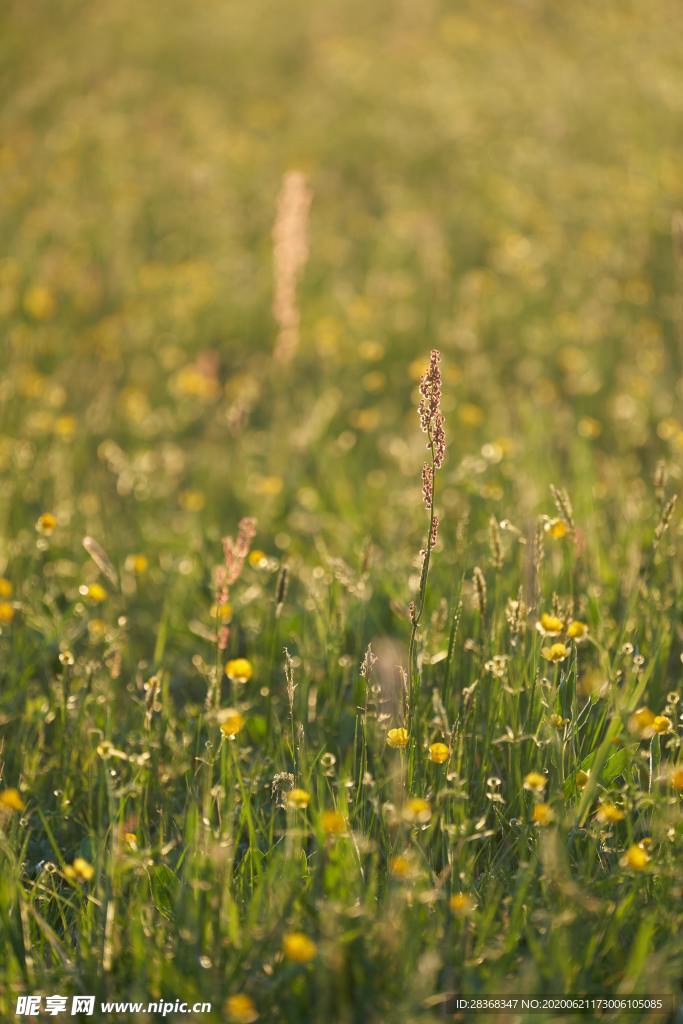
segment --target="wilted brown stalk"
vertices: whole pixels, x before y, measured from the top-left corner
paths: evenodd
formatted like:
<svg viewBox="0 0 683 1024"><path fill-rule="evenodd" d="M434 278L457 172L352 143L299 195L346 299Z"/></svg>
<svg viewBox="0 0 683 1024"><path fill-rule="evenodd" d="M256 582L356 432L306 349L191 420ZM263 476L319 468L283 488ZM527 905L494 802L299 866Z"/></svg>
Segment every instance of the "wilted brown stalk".
<svg viewBox="0 0 683 1024"><path fill-rule="evenodd" d="M275 359L285 363L291 361L299 346L299 328L300 318L297 297L297 287L300 276L308 258L308 218L312 195L306 175L298 171L291 171L285 174L278 201L277 214L273 232L274 288L273 315L279 328L274 353Z"/></svg>

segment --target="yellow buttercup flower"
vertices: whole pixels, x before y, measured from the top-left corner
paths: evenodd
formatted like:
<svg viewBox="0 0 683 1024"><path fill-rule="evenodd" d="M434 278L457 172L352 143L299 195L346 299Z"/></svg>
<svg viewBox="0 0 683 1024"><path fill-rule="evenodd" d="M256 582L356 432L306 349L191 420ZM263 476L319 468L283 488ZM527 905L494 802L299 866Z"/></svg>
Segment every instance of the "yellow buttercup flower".
<svg viewBox="0 0 683 1024"><path fill-rule="evenodd" d="M10 580L4 577L0 577L0 598L7 599L12 597L13 591L13 586Z"/></svg>
<svg viewBox="0 0 683 1024"><path fill-rule="evenodd" d="M218 620L224 624L230 623L232 621L233 609L231 605L227 603L223 604L215 604L211 606L210 615L213 620Z"/></svg>
<svg viewBox="0 0 683 1024"><path fill-rule="evenodd" d="M316 956L317 948L316 943L304 933L300 932L293 932L284 934L282 948L285 957L289 960L296 963L303 964L310 962Z"/></svg>
<svg viewBox="0 0 683 1024"><path fill-rule="evenodd" d="M138 576L146 573L149 567L149 561L146 555L140 553L128 555L125 562L126 569Z"/></svg>
<svg viewBox="0 0 683 1024"><path fill-rule="evenodd" d="M546 803L539 803L534 806L532 813L532 819L534 823L543 826L550 824L554 816L551 806Z"/></svg>
<svg viewBox="0 0 683 1024"><path fill-rule="evenodd" d="M679 791L683 791L683 767L677 767L672 770L669 781L673 788Z"/></svg>
<svg viewBox="0 0 683 1024"><path fill-rule="evenodd" d="M539 772L535 771L531 771L524 777L524 788L533 792L539 793L543 792L547 784L547 780L546 776Z"/></svg>
<svg viewBox="0 0 683 1024"><path fill-rule="evenodd" d="M11 811L22 812L27 808L17 788L8 788L0 791L0 809Z"/></svg>
<svg viewBox="0 0 683 1024"><path fill-rule="evenodd" d="M578 620L572 620L567 627L567 636L578 642L584 639L588 634L588 627L586 623Z"/></svg>
<svg viewBox="0 0 683 1024"><path fill-rule="evenodd" d="M404 806L402 815L405 821L414 824L416 823L423 824L429 821L431 817L431 805L426 799L415 797L408 800Z"/></svg>
<svg viewBox="0 0 683 1024"><path fill-rule="evenodd" d="M41 514L36 522L36 530L45 536L50 536L54 531L57 525L57 519L55 515L49 512L45 512Z"/></svg>
<svg viewBox="0 0 683 1024"><path fill-rule="evenodd" d="M245 658L237 658L228 661L225 668L225 673L233 682L244 683L250 680L253 675L253 668L251 662Z"/></svg>
<svg viewBox="0 0 683 1024"><path fill-rule="evenodd" d="M624 819L625 815L623 811L611 802L602 802L599 806L595 815L597 820L604 823L616 823Z"/></svg>
<svg viewBox="0 0 683 1024"><path fill-rule="evenodd" d="M410 858L404 855L399 854L391 858L389 865L390 874L397 879L402 880L409 878L414 872L414 864Z"/></svg>
<svg viewBox="0 0 683 1024"><path fill-rule="evenodd" d="M546 647L542 648L541 653L545 660L555 663L561 662L567 658L570 652L569 648L563 642L558 642Z"/></svg>
<svg viewBox="0 0 683 1024"><path fill-rule="evenodd" d="M97 582L95 582L85 587L84 595L92 602L98 604L104 602L107 598L107 592L103 586Z"/></svg>
<svg viewBox="0 0 683 1024"><path fill-rule="evenodd" d="M220 728L223 734L232 740L244 727L246 723L244 716L237 710L232 707L223 711L221 715Z"/></svg>
<svg viewBox="0 0 683 1024"><path fill-rule="evenodd" d="M64 869L64 874L69 880L83 883L91 880L94 875L94 868L88 861L78 856L69 867L68 864Z"/></svg>
<svg viewBox="0 0 683 1024"><path fill-rule="evenodd" d="M250 996L244 993L238 993L228 997L225 1004L225 1010L230 1024L252 1024L257 1021L259 1016L254 1003Z"/></svg>
<svg viewBox="0 0 683 1024"><path fill-rule="evenodd" d="M293 788L287 795L287 805L292 808L303 809L307 807L310 801L310 794L303 789L299 788Z"/></svg>
<svg viewBox="0 0 683 1024"><path fill-rule="evenodd" d="M409 736L407 729L403 727L397 727L389 730L387 734L386 741L389 747L402 749L408 746Z"/></svg>
<svg viewBox="0 0 683 1024"><path fill-rule="evenodd" d="M127 846L134 850L137 850L137 837L136 833L130 832L124 832L124 840Z"/></svg>
<svg viewBox="0 0 683 1024"><path fill-rule="evenodd" d="M634 844L627 849L620 862L622 866L627 867L636 871L641 871L645 869L651 859L645 849L640 845Z"/></svg>
<svg viewBox="0 0 683 1024"><path fill-rule="evenodd" d="M544 636L559 636L562 632L564 628L564 623L562 619L554 615L547 613L542 613L536 625L539 632Z"/></svg>
<svg viewBox="0 0 683 1024"><path fill-rule="evenodd" d="M462 892L452 894L449 901L450 910L457 916L468 916L472 914L476 906L475 902L469 894Z"/></svg>
<svg viewBox="0 0 683 1024"><path fill-rule="evenodd" d="M564 520L557 518L550 520L545 524L545 530L553 539L560 539L566 536L569 531L569 527Z"/></svg>
<svg viewBox="0 0 683 1024"><path fill-rule="evenodd" d="M336 810L324 810L320 816L320 823L324 832L328 835L341 835L346 831L347 827L346 821L342 813Z"/></svg>
<svg viewBox="0 0 683 1024"><path fill-rule="evenodd" d="M641 707L632 714L629 720L629 729L632 733L640 736L640 738L648 738L654 734L653 724L656 716L648 707Z"/></svg>
<svg viewBox="0 0 683 1024"><path fill-rule="evenodd" d="M0 601L0 625L8 625L12 623L15 613L14 608L10 602L4 601Z"/></svg>
<svg viewBox="0 0 683 1024"><path fill-rule="evenodd" d="M657 734L664 734L670 731L672 726L671 719L663 715L656 715L652 722L652 727Z"/></svg>
<svg viewBox="0 0 683 1024"><path fill-rule="evenodd" d="M248 561L251 566L255 568L263 568L267 563L267 555L262 550L254 549L249 554Z"/></svg>
<svg viewBox="0 0 683 1024"><path fill-rule="evenodd" d="M438 764L443 764L449 759L450 753L448 746L445 743L437 742L430 745L429 750L429 757L432 762Z"/></svg>

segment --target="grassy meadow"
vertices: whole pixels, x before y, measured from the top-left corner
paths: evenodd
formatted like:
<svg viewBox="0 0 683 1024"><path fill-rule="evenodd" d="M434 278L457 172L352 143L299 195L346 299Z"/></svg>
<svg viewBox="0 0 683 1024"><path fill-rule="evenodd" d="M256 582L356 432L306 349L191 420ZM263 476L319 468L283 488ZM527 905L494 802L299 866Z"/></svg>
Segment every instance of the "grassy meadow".
<svg viewBox="0 0 683 1024"><path fill-rule="evenodd" d="M675 500L683 470L683 12L676 0L548 0L200 1L6 0L0 13L0 832L0 1021L14 1022L21 995L92 994L103 1000L211 1002L209 1014L170 1012L164 1020L248 1024L423 1024L476 1018L457 1009L458 995L683 995L682 521ZM508 1011L476 1020L554 1022L564 1014ZM144 1022L156 1014L95 1012L95 1019ZM645 1008L608 1019L665 1021Z"/></svg>

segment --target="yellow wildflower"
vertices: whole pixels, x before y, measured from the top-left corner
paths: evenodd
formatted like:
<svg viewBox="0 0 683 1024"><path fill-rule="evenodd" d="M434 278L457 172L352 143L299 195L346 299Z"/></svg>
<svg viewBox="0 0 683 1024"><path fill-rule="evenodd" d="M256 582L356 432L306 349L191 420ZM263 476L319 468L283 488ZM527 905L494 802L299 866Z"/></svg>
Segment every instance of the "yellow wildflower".
<svg viewBox="0 0 683 1024"><path fill-rule="evenodd" d="M244 727L246 723L244 716L237 710L232 707L223 711L221 715L220 728L223 734L231 739L235 737Z"/></svg>
<svg viewBox="0 0 683 1024"><path fill-rule="evenodd" d="M69 867L68 864L64 869L64 874L69 880L83 883L91 880L94 875L94 868L88 861L78 856Z"/></svg>
<svg viewBox="0 0 683 1024"><path fill-rule="evenodd" d="M13 591L13 586L10 580L4 577L0 577L0 598L8 599L12 597Z"/></svg>
<svg viewBox="0 0 683 1024"><path fill-rule="evenodd" d="M472 914L476 906L474 901L471 896L463 892L459 892L451 895L449 902L449 906L452 912L459 916L468 916Z"/></svg>
<svg viewBox="0 0 683 1024"><path fill-rule="evenodd" d="M292 932L284 935L282 947L285 958L293 962L303 964L310 962L316 956L317 948L315 942L302 932Z"/></svg>
<svg viewBox="0 0 683 1024"><path fill-rule="evenodd" d="M584 639L588 634L588 627L586 623L578 620L572 620L567 627L567 636L578 642Z"/></svg>
<svg viewBox="0 0 683 1024"><path fill-rule="evenodd" d="M404 820L412 824L415 823L423 824L429 821L431 817L431 807L429 802L423 798L415 797L408 800L405 805L402 812Z"/></svg>
<svg viewBox="0 0 683 1024"><path fill-rule="evenodd" d="M547 777L538 771L531 771L524 777L524 788L537 793L542 793L544 790L547 783Z"/></svg>
<svg viewBox="0 0 683 1024"><path fill-rule="evenodd" d="M652 722L652 727L657 734L664 734L670 731L672 726L671 719L663 715L656 715Z"/></svg>
<svg viewBox="0 0 683 1024"><path fill-rule="evenodd" d="M137 837L136 833L130 832L124 832L124 840L127 846L134 850L137 850Z"/></svg>
<svg viewBox="0 0 683 1024"><path fill-rule="evenodd" d="M392 876L398 879L403 880L409 878L414 872L414 864L408 856L399 854L391 858L389 865L389 870Z"/></svg>
<svg viewBox="0 0 683 1024"><path fill-rule="evenodd" d="M606 823L616 823L624 819L625 815L623 811L611 802L601 802L596 812L596 819L601 822Z"/></svg>
<svg viewBox="0 0 683 1024"><path fill-rule="evenodd" d="M0 809L11 811L17 811L21 812L25 810L26 806L19 792L16 788L8 788L0 791Z"/></svg>
<svg viewBox="0 0 683 1024"><path fill-rule="evenodd" d="M546 803L539 803L534 806L532 813L532 819L534 823L543 826L550 824L554 817L552 809L550 805Z"/></svg>
<svg viewBox="0 0 683 1024"><path fill-rule="evenodd" d="M346 821L342 813L336 810L324 810L320 817L320 823L324 832L328 835L341 835L346 831L347 827Z"/></svg>
<svg viewBox="0 0 683 1024"><path fill-rule="evenodd" d="M683 766L679 766L672 770L669 781L672 787L677 790L683 791Z"/></svg>
<svg viewBox="0 0 683 1024"><path fill-rule="evenodd" d="M54 531L57 525L57 519L55 515L49 512L44 512L39 517L35 525L37 531L45 536L50 536Z"/></svg>
<svg viewBox="0 0 683 1024"><path fill-rule="evenodd" d="M543 612L536 625L537 630L544 636L554 637L560 635L564 628L564 623L562 619L554 615Z"/></svg>
<svg viewBox="0 0 683 1024"><path fill-rule="evenodd" d="M641 707L632 714L629 720L629 729L632 733L640 736L640 738L648 738L654 734L653 724L656 716L648 707Z"/></svg>
<svg viewBox="0 0 683 1024"><path fill-rule="evenodd" d="M567 658L570 652L569 648L563 642L558 642L546 647L542 648L541 653L544 659L551 662L556 663L563 661Z"/></svg>
<svg viewBox="0 0 683 1024"><path fill-rule="evenodd" d="M450 753L448 746L445 743L437 742L430 745L429 750L429 757L432 762L438 764L443 764L448 760Z"/></svg>
<svg viewBox="0 0 683 1024"><path fill-rule="evenodd" d="M213 620L218 620L224 624L230 623L232 621L233 613L233 609L231 605L227 603L223 604L215 604L211 606L210 615Z"/></svg>
<svg viewBox="0 0 683 1024"><path fill-rule="evenodd" d="M307 807L310 801L310 796L307 791L301 788L293 788L287 795L287 803L289 807L297 809L303 809Z"/></svg>
<svg viewBox="0 0 683 1024"><path fill-rule="evenodd" d="M84 595L92 602L98 604L104 602L108 595L104 587L99 582L95 582L86 586Z"/></svg>
<svg viewBox="0 0 683 1024"><path fill-rule="evenodd" d="M545 525L545 530L553 539L560 539L567 535L569 529L565 521L559 518L555 518L548 521Z"/></svg>
<svg viewBox="0 0 683 1024"><path fill-rule="evenodd" d="M241 683L245 683L251 679L253 675L253 668L251 662L245 658L237 658L228 661L225 668L225 674L234 682Z"/></svg>
<svg viewBox="0 0 683 1024"><path fill-rule="evenodd" d="M636 871L641 871L645 869L650 860L648 853L640 845L634 844L629 847L625 852L620 862L623 867L627 867Z"/></svg>
<svg viewBox="0 0 683 1024"><path fill-rule="evenodd" d="M138 576L146 573L149 567L149 562L147 556L141 553L127 555L125 566L128 571L133 573Z"/></svg>
<svg viewBox="0 0 683 1024"><path fill-rule="evenodd" d="M267 563L267 555L262 550L254 549L249 553L248 560L250 565L255 568L263 568Z"/></svg>
<svg viewBox="0 0 683 1024"><path fill-rule="evenodd" d="M228 997L225 1004L225 1010L228 1020L232 1024L252 1024L257 1021L259 1016L254 1003L250 996L244 993L237 993Z"/></svg>
<svg viewBox="0 0 683 1024"><path fill-rule="evenodd" d="M409 736L407 729L403 727L397 727L389 730L387 734L386 741L389 747L402 749L408 746Z"/></svg>
<svg viewBox="0 0 683 1024"><path fill-rule="evenodd" d="M0 601L0 625L8 625L12 623L14 617L15 611L11 603L6 601Z"/></svg>

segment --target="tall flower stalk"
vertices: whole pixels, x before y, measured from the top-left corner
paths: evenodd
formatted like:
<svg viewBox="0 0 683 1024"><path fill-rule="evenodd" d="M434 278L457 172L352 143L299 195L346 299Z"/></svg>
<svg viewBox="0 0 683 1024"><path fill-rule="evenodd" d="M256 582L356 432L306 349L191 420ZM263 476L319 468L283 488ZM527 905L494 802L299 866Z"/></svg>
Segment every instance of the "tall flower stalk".
<svg viewBox="0 0 683 1024"><path fill-rule="evenodd" d="M425 605L430 559L438 538L439 517L435 510L435 492L436 474L443 464L446 447L444 419L441 410L441 388L440 355L439 350L432 350L428 369L421 379L419 387L420 398L418 408L420 428L427 436L427 449L429 456L422 469L422 493L425 508L430 516L425 548L421 552L422 564L418 597L409 606L411 625L409 648L409 731L411 739L411 764L414 757L416 738L416 710L419 687L419 674L416 663L417 635Z"/></svg>
<svg viewBox="0 0 683 1024"><path fill-rule="evenodd" d="M224 561L213 570L213 582L215 597L216 639L216 661L213 679L207 694L207 707L217 706L219 701L221 676L222 672L221 659L228 646L230 635L230 629L223 610L228 608L231 589L240 577L256 531L257 520L252 517L244 517L239 521L236 539L226 535L222 540Z"/></svg>

